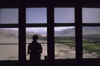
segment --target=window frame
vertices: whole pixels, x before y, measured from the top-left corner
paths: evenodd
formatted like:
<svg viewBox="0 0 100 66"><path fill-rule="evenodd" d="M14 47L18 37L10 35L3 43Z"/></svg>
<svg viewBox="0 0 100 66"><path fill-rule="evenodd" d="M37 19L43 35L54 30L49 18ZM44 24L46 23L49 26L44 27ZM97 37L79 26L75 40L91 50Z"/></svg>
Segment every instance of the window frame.
<svg viewBox="0 0 100 66"><path fill-rule="evenodd" d="M17 28L18 30L18 34L19 34L19 30L18 25L19 27L18 23L13 24L13 23L8 24L10 23L6 24L2 24L1 22L0 27L1 28ZM19 44L15 43L6 43L8 44L2 43L4 44L0 44L1 45L18 45L19 48ZM1 8L6 8L4 9L9 8L7 9L12 8L13 9L14 8L18 9L18 7L0 7ZM16 61L20 60L19 59L19 55L18 58L18 60L14 60ZM19 54L19 49L18 51L18 56ZM18 41L19 41L19 36L18 37ZM1 61L2 61L4 60L0 60ZM5 59L4 62L5 61L6 61ZM19 11L18 12L19 14ZM19 15L18 14L18 16L19 16ZM20 42L18 42L18 43L19 43ZM7 61L8 61L9 60L7 60Z"/></svg>
<svg viewBox="0 0 100 66"><path fill-rule="evenodd" d="M59 0L59 1L56 2L54 6L54 1L49 1L51 2L43 1L41 4L40 1L36 1L35 3L35 1L31 3L31 1L27 3L29 4L27 4L22 2L14 4L14 7L12 3L10 3L6 5L4 6L5 2L4 4L1 4L0 8L16 8L16 6L19 10L19 17L18 21L19 20L18 24L0 24L0 28L10 28L17 27L19 30L19 60L20 64L23 64L26 62L26 27L47 27L47 37L48 37L47 39L48 58L50 62L52 60L53 61L55 60L54 55L54 27L59 26L75 26L75 32L76 42L75 40L76 48L76 60L78 61L82 61L82 26L100 26L100 23L82 23L82 7L98 7L100 8L100 6L99 5L95 5L93 6L93 3L91 6L92 0L91 3L89 3L90 2L85 1L82 3L81 1L75 2L71 1L73 0L67 2ZM47 24L26 24L26 6L29 7L47 7ZM54 7L74 7L75 9L75 23L62 23L60 24L54 23ZM91 5L88 5L88 3L90 4ZM85 4L87 2L86 6ZM6 6L9 5L11 6ZM50 34L51 31L51 36ZM95 1L94 3L96 3ZM23 27L22 25L23 23ZM81 39L78 39L79 38ZM23 60L23 63L22 62Z"/></svg>
<svg viewBox="0 0 100 66"><path fill-rule="evenodd" d="M90 26L88 27L100 27L100 23L83 23L82 21L82 27L86 26L86 27ZM82 8L99 8L100 10L100 6L97 5L99 4L90 5L92 4L85 4L87 5L83 5ZM82 57L84 60L87 59L94 59L92 60L100 59L100 58L83 58L83 50L82 52ZM84 43L82 40L82 45ZM83 34L82 37L83 39ZM92 41L91 43L93 43ZM99 43L100 43L100 42L99 41ZM83 48L83 45L82 46Z"/></svg>

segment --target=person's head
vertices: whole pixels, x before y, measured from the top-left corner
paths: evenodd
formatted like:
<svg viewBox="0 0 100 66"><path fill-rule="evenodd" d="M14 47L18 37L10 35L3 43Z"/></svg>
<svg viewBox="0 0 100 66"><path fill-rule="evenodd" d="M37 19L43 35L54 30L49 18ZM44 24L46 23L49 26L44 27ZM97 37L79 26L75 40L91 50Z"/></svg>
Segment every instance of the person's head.
<svg viewBox="0 0 100 66"><path fill-rule="evenodd" d="M39 37L37 35L33 35L32 39L35 40L37 40Z"/></svg>

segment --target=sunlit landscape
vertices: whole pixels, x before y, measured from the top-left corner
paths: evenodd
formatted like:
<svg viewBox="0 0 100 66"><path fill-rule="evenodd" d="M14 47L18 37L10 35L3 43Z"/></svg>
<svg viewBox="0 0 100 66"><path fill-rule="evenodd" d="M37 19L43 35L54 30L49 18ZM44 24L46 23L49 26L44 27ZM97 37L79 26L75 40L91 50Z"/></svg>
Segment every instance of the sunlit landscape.
<svg viewBox="0 0 100 66"><path fill-rule="evenodd" d="M75 30L74 26L73 28L68 28L68 27L63 29L59 31L56 29L59 29L59 27L56 27L55 32L55 59L75 59L76 57L75 41ZM3 29L4 28L0 29L0 60L18 60L18 30L17 28L13 29L11 28L7 29L9 28L5 29L7 28ZM100 37L100 27L83 27L83 58L100 58L100 39L99 41ZM34 28L37 29L43 29L43 32L41 32L38 30L37 32L33 30L27 31L27 28L26 31L26 59L29 60L29 54L27 54L28 44L32 42L32 36L34 35L38 35L39 37L38 42L41 43L41 44L43 48L43 53L41 55L41 59L44 60L45 58L46 55L47 57L47 37L46 28L42 28L38 27L40 28Z"/></svg>

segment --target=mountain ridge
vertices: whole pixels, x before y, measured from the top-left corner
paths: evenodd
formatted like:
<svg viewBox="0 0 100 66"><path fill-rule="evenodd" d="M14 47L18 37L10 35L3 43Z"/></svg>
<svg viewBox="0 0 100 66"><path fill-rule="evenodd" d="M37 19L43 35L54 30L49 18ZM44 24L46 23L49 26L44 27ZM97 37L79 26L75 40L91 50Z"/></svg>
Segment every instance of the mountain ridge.
<svg viewBox="0 0 100 66"><path fill-rule="evenodd" d="M83 36L98 36L96 37L100 36L100 27L83 27L83 31L82 29L83 33ZM18 38L18 32L19 34L18 30L9 30L11 29L8 30L4 29L0 29L0 38ZM69 28L67 29L63 29L59 31L55 31L55 36L75 36L75 28ZM27 31L26 34L26 38L30 38L31 37L35 34L39 36L39 37L46 36L47 32L37 32Z"/></svg>
<svg viewBox="0 0 100 66"><path fill-rule="evenodd" d="M100 34L100 27L84 27L82 28L83 36L88 35ZM75 28L68 28L70 29L66 29L59 31L55 31L55 35L58 36L75 36Z"/></svg>

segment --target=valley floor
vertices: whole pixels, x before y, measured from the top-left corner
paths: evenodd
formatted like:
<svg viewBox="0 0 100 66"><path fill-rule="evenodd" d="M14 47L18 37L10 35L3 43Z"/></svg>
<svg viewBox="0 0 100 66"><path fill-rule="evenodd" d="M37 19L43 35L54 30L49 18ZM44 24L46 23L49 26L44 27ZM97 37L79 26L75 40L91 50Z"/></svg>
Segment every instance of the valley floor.
<svg viewBox="0 0 100 66"><path fill-rule="evenodd" d="M55 46L55 59L75 59L76 56L75 49L76 48L72 47L59 43L56 43ZM18 45L4 45L0 45L0 60L18 60ZM83 52L83 58L99 58L100 56L94 52L92 53L87 53L87 52L85 49ZM41 58L42 60L46 59L43 57L47 56L47 44L42 44L43 49L43 53L42 53ZM27 48L28 44L26 44L26 59L29 60L29 55L27 53ZM43 40L39 41L40 43L44 43L47 41L41 41ZM9 43L7 42L5 42L5 44ZM1 43L0 44L2 44L2 42L0 39ZM13 40L17 42L17 41L13 39ZM29 43L31 41L30 39Z"/></svg>

